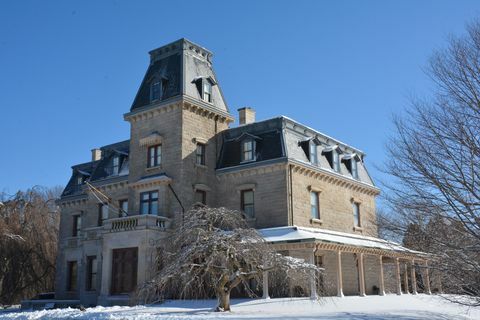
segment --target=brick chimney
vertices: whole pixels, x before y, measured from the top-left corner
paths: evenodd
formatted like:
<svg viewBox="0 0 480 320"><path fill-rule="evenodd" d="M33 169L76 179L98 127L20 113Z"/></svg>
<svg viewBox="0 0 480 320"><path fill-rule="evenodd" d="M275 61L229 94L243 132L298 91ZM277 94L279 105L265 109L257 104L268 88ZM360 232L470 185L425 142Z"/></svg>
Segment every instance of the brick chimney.
<svg viewBox="0 0 480 320"><path fill-rule="evenodd" d="M102 155L102 153L101 149L96 148L91 150L92 154L92 161L96 161L101 159Z"/></svg>
<svg viewBox="0 0 480 320"><path fill-rule="evenodd" d="M244 125L248 124L256 122L255 121L255 110L249 107L243 107L238 109L239 115L239 125Z"/></svg>

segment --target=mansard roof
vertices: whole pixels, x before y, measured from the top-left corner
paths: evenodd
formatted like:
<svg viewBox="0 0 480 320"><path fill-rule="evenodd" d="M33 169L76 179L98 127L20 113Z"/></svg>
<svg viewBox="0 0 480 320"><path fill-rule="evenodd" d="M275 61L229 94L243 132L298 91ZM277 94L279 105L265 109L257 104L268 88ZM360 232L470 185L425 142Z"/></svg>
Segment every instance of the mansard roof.
<svg viewBox="0 0 480 320"><path fill-rule="evenodd" d="M88 162L72 166L72 175L63 192L62 197L70 196L80 194L85 191L83 186L79 186L77 182L80 177L91 182L98 182L110 178L127 177L129 172L129 163L128 159L130 143L130 140L125 140L120 142L104 146L100 148L102 151L102 156L100 160ZM116 154L119 158L119 171L117 175L112 175L112 159Z"/></svg>
<svg viewBox="0 0 480 320"><path fill-rule="evenodd" d="M365 155L362 151L341 142L285 116L275 118L240 126L222 131L223 144L217 164L218 172L235 170L263 164L274 161L294 161L319 170L330 171L334 174L344 176L353 179L345 163L346 160L354 159L363 163ZM255 160L242 163L241 158L241 141L252 136L257 137L255 144ZM324 153L332 150L338 150L342 155L340 172L335 172L331 167ZM314 141L318 148L318 164L313 165L309 159L308 148L304 148L303 143ZM363 164L358 167L358 176L356 180L373 186L374 183Z"/></svg>
<svg viewBox="0 0 480 320"><path fill-rule="evenodd" d="M208 50L186 39L183 38L156 49L150 51L150 64L131 107L131 112L177 97L187 96L202 102L201 83L202 79L209 80L212 85L212 101L208 103L212 108L228 114L228 108L219 85L218 80L212 66L212 60L213 54ZM158 101L150 102L150 84L157 79L163 79L164 88L162 97Z"/></svg>

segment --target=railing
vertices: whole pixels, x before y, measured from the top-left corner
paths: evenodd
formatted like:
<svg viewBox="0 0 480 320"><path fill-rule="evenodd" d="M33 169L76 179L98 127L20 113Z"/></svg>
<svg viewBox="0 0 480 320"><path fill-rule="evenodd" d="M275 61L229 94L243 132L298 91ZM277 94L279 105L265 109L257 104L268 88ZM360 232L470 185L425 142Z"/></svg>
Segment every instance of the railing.
<svg viewBox="0 0 480 320"><path fill-rule="evenodd" d="M171 219L162 216L150 215L137 215L133 216L130 216L111 219L106 220L104 226L104 230L107 230L111 232L115 232L135 230L146 229L158 229L165 230L169 228L171 224Z"/></svg>

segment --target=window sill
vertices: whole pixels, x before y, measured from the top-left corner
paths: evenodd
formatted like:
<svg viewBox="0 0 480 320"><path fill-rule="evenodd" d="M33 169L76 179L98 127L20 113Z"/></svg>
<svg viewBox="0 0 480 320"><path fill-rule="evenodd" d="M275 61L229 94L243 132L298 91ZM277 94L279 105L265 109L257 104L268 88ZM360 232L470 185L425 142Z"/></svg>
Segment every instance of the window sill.
<svg viewBox="0 0 480 320"><path fill-rule="evenodd" d="M244 160L240 162L240 164L244 164L251 163L256 161L256 159L253 159L249 160Z"/></svg>
<svg viewBox="0 0 480 320"><path fill-rule="evenodd" d="M323 221L321 219L311 218L310 221L310 223L315 224L321 224L319 225L323 224Z"/></svg>
<svg viewBox="0 0 480 320"><path fill-rule="evenodd" d="M152 171L154 171L158 169L161 169L162 167L161 165L157 165L159 166L148 167L145 169L147 172Z"/></svg>
<svg viewBox="0 0 480 320"><path fill-rule="evenodd" d="M197 168L204 169L208 169L208 166L207 165L195 163L195 167Z"/></svg>
<svg viewBox="0 0 480 320"><path fill-rule="evenodd" d="M361 231L359 232L363 231L363 227L355 226L353 228L354 231Z"/></svg>

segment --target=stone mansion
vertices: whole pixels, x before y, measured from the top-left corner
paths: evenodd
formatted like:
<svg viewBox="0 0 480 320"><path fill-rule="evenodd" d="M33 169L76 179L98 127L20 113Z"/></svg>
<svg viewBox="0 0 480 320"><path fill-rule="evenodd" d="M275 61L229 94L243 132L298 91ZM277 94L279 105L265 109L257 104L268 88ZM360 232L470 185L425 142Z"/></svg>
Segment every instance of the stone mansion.
<svg viewBox="0 0 480 320"><path fill-rule="evenodd" d="M332 295L365 295L370 294L431 292L428 265L429 256L378 238L376 223L375 199L379 192L365 166L362 151L284 116L256 122L254 109L247 107L238 109L239 125L231 128L234 118L229 109L212 66L212 52L187 40L181 39L150 52L150 63L129 112L122 115L130 124L130 139L93 149L91 161L72 166L72 175L58 203L61 209L55 296L57 300L77 301L85 306L123 304L140 283L152 277L157 249L172 230L174 218L185 213L193 204L200 202L212 207L225 207L242 211L250 225L258 229L272 246L293 256L300 257L325 268L325 291ZM268 274L264 274L264 295L268 297ZM309 294L316 295L313 284Z"/></svg>

